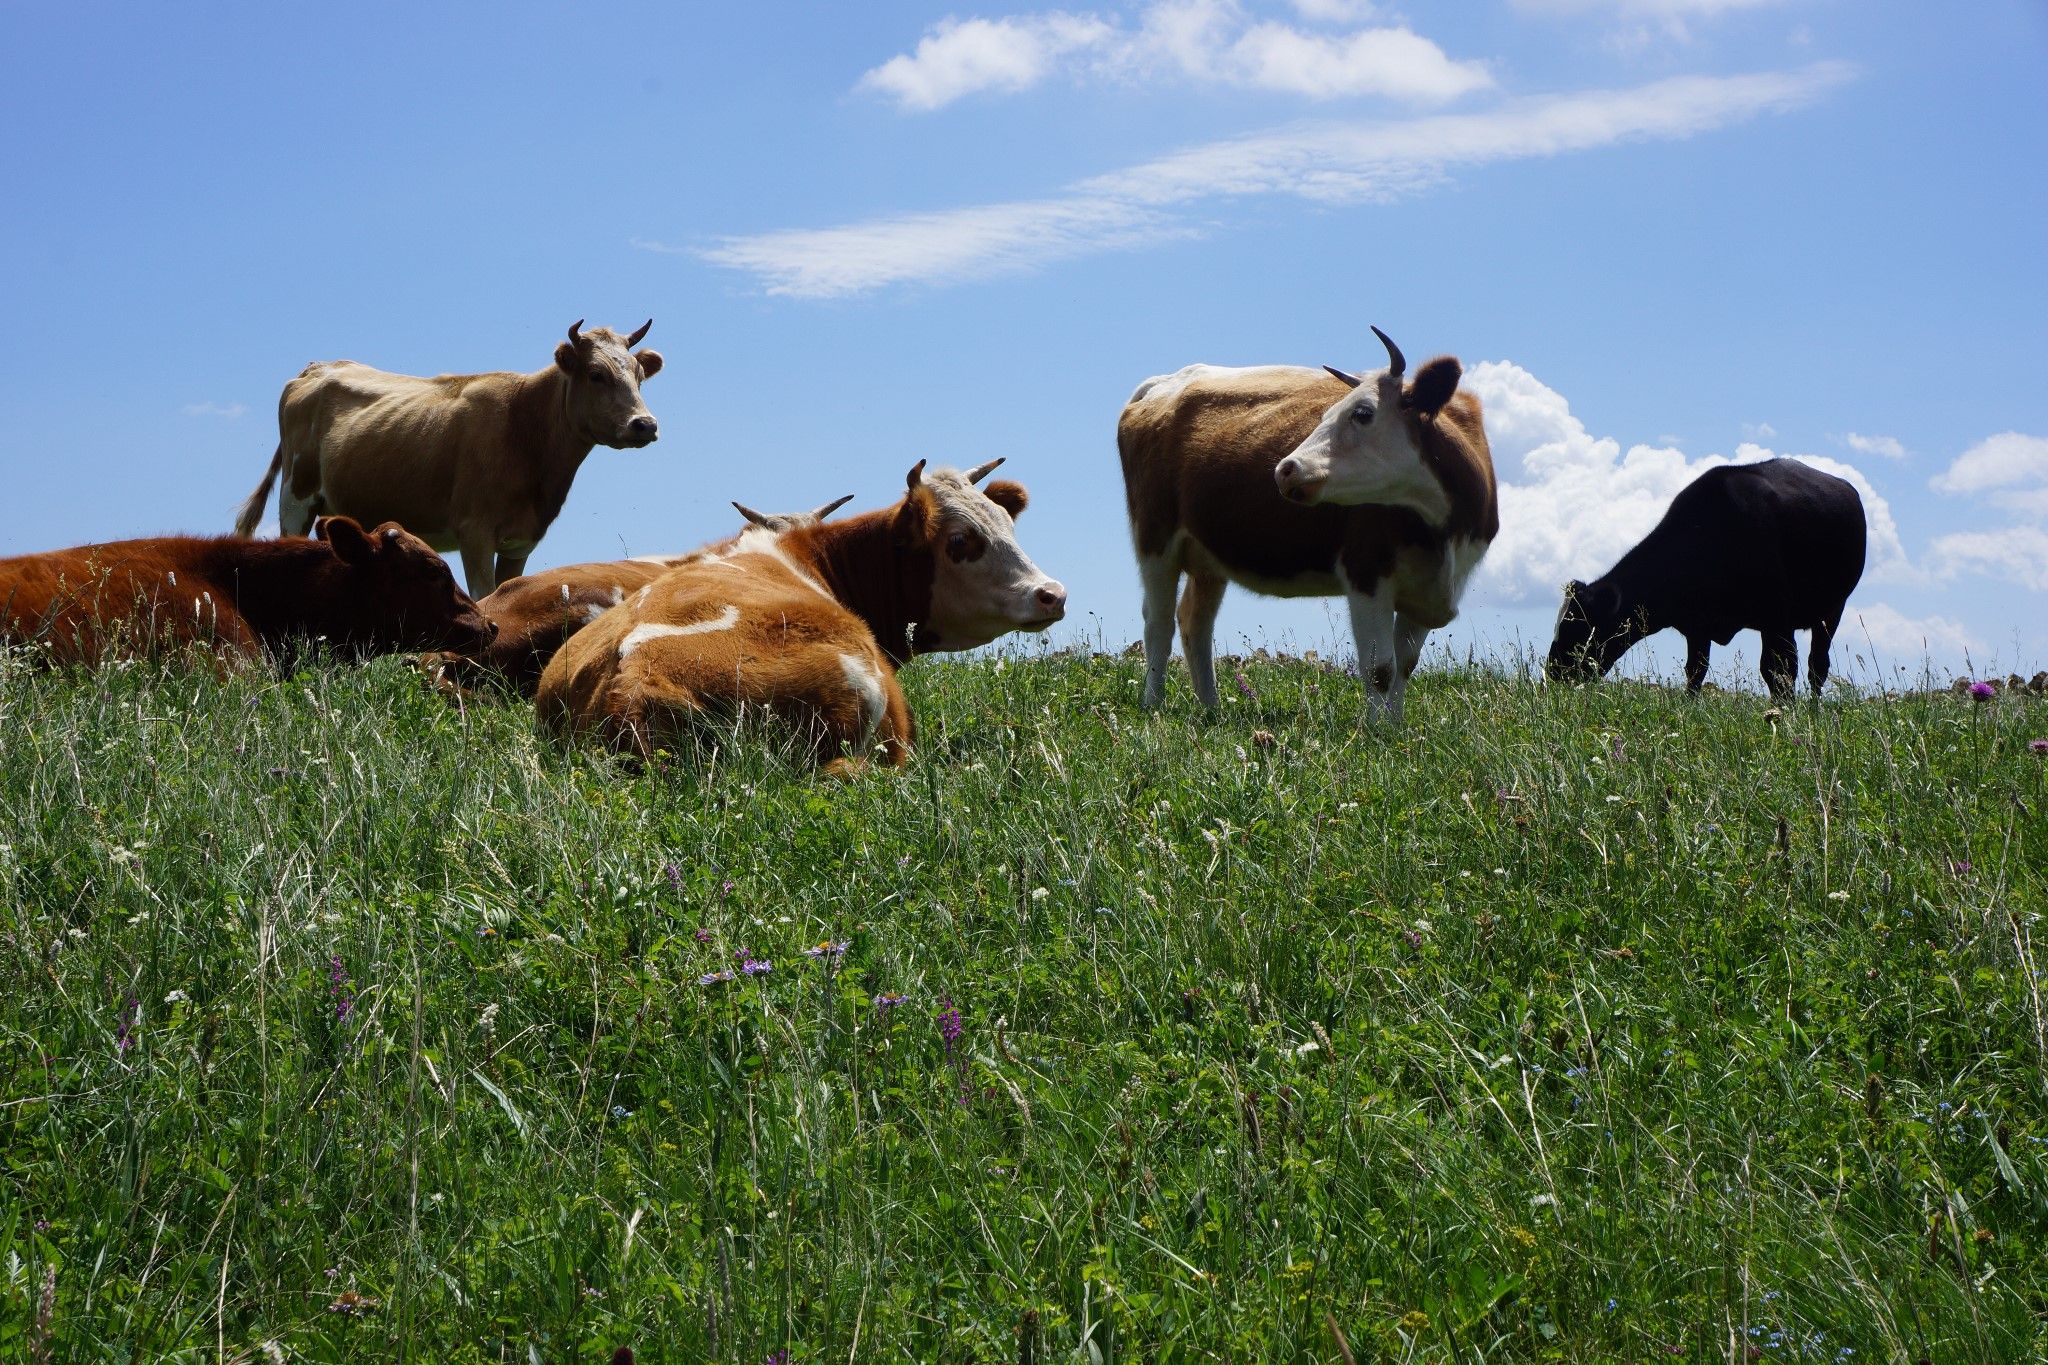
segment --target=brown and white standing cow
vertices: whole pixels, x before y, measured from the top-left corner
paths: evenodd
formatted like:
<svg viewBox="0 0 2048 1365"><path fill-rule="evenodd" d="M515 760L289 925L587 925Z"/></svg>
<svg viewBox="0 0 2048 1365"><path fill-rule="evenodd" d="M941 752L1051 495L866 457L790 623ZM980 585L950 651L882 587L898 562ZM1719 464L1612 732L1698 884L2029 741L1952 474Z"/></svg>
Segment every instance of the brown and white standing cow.
<svg viewBox="0 0 2048 1365"><path fill-rule="evenodd" d="M488 646L496 629L455 583L447 565L426 543L391 522L368 533L346 516L319 520L313 538L163 537L100 544L0 560L0 643L35 646L50 661L93 664L109 657L169 652L195 642L230 656L286 655L312 639L353 656L426 649L476 650Z"/></svg>
<svg viewBox="0 0 2048 1365"><path fill-rule="evenodd" d="M1177 617L1196 694L1204 705L1217 705L1212 646L1214 621L1228 582L1275 596L1345 596L1362 677L1369 681L1368 714L1399 720L1403 694L1428 632L1453 620L1467 580L1499 529L1495 478L1477 397L1457 390L1462 367L1450 356L1430 360L1407 384L1401 350L1375 327L1390 356L1389 368L1361 378L1331 368L1193 366L1140 383L1119 417L1118 442L1144 597L1145 705L1161 702L1175 623L1175 591L1186 574Z"/></svg>
<svg viewBox="0 0 2048 1365"><path fill-rule="evenodd" d="M745 708L766 709L804 730L818 762L839 771L860 766L876 747L895 766L907 761L914 725L896 677L896 667L919 653L973 648L1014 630L1041 631L1064 616L1066 590L1037 569L1017 543L1013 522L1027 503L1023 486L1004 480L974 487L999 461L969 471L910 469L905 497L894 506L848 519L774 534L744 533L734 547L675 567L571 637L546 667L536 699L541 724L559 734L592 735L623 751L645 754L695 725L706 714L726 718Z"/></svg>
<svg viewBox="0 0 2048 1365"><path fill-rule="evenodd" d="M489 647L470 657L439 655L423 661L436 681L460 688L494 681L531 698L546 665L567 639L643 587L680 565L731 552L745 536L761 537L819 523L852 497L847 495L806 513L764 514L740 504L732 504L750 524L744 531L686 554L640 556L623 560L568 565L510 579L480 601L479 607L498 629Z"/></svg>
<svg viewBox="0 0 2048 1365"><path fill-rule="evenodd" d="M651 320L629 336L572 324L550 367L531 374L504 372L426 378L388 373L353 361L315 362L285 386L279 402L279 443L267 472L236 520L237 534L251 535L281 470L280 526L284 535L304 534L317 514L345 514L365 523L395 520L440 550L460 550L468 589L479 598L523 571L526 559L562 508L579 467L596 444L622 449L643 447L656 440L659 426L642 401L639 386L663 366L659 352L633 349L651 328Z"/></svg>

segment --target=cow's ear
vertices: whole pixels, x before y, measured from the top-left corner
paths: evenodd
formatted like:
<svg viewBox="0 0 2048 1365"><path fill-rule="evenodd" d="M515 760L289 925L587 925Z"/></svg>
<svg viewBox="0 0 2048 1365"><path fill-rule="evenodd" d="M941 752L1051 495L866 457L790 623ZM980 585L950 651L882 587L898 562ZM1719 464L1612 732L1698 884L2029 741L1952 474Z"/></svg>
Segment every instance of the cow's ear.
<svg viewBox="0 0 2048 1365"><path fill-rule="evenodd" d="M330 516L316 522L316 537L328 543L338 559L347 564L357 566L367 563L376 555L376 544L357 522L345 516Z"/></svg>
<svg viewBox="0 0 2048 1365"><path fill-rule="evenodd" d="M1445 356L1433 359L1422 366L1404 393L1401 401L1404 408L1432 418L1446 406L1454 395L1462 375L1461 363L1453 357Z"/></svg>
<svg viewBox="0 0 2048 1365"><path fill-rule="evenodd" d="M660 353L650 348L646 348L635 353L642 380L650 378L662 369L664 361Z"/></svg>
<svg viewBox="0 0 2048 1365"><path fill-rule="evenodd" d="M577 358L576 348L567 341L558 343L554 356L556 365L564 372L572 375L576 374Z"/></svg>
<svg viewBox="0 0 2048 1365"><path fill-rule="evenodd" d="M983 490L986 496L1004 509L1014 521L1028 505L1028 495L1023 485L1010 480L997 480L992 482Z"/></svg>
<svg viewBox="0 0 2048 1365"><path fill-rule="evenodd" d="M1565 586L1565 593L1568 599L1583 601L1588 589L1587 583L1582 580L1572 579Z"/></svg>

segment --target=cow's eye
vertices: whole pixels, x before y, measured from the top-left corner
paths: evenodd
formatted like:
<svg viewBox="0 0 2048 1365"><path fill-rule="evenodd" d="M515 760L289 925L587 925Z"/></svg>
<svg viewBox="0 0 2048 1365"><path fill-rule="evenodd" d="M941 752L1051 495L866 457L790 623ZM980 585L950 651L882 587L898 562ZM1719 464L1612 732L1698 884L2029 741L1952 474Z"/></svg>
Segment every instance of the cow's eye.
<svg viewBox="0 0 2048 1365"><path fill-rule="evenodd" d="M609 381L610 377L609 372L601 368L593 368L590 372L589 376L592 381L598 383L605 383Z"/></svg>
<svg viewBox="0 0 2048 1365"><path fill-rule="evenodd" d="M1362 425L1370 423L1374 415L1374 409L1368 405L1361 405L1353 410L1352 420Z"/></svg>
<svg viewBox="0 0 2048 1365"><path fill-rule="evenodd" d="M949 556L957 561L964 558L970 549L970 537L964 532L954 532L948 537L947 547Z"/></svg>

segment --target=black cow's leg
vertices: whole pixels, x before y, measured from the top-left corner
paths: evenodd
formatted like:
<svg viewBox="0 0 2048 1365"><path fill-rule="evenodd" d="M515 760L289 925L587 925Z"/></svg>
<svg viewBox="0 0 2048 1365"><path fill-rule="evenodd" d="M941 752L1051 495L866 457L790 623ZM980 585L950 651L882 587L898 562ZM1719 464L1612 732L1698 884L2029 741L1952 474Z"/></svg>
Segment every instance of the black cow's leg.
<svg viewBox="0 0 2048 1365"><path fill-rule="evenodd" d="M1774 698L1784 699L1790 696L1796 687L1798 672L1797 646L1792 631L1762 631L1762 677Z"/></svg>
<svg viewBox="0 0 2048 1365"><path fill-rule="evenodd" d="M1811 690L1816 697L1820 696L1830 673L1830 649L1835 630L1835 621L1840 618L1838 611L1834 617L1823 619L1815 625L1812 631L1809 652L1809 679Z"/></svg>
<svg viewBox="0 0 2048 1365"><path fill-rule="evenodd" d="M1711 645L1710 636L1687 636L1686 682L1688 692L1697 693L1702 689L1708 669Z"/></svg>

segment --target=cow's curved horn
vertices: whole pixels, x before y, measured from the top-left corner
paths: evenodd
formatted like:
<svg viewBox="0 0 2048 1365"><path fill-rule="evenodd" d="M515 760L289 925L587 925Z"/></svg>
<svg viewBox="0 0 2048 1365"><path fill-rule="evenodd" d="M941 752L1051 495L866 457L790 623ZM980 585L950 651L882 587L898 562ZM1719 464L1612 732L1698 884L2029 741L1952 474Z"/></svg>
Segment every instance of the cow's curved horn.
<svg viewBox="0 0 2048 1365"><path fill-rule="evenodd" d="M583 324L584 319L579 319L568 328L568 339L573 344L580 342L580 329Z"/></svg>
<svg viewBox="0 0 2048 1365"><path fill-rule="evenodd" d="M1390 375L1397 378L1405 373L1405 358L1399 347L1383 332L1376 325L1370 328L1382 342L1388 351L1390 361Z"/></svg>
<svg viewBox="0 0 2048 1365"><path fill-rule="evenodd" d="M852 500L853 494L842 496L815 509L810 515L818 521L822 521L843 505Z"/></svg>
<svg viewBox="0 0 2048 1365"><path fill-rule="evenodd" d="M624 344L627 349L637 346L648 333L652 325L651 317L642 327L634 331L626 340Z"/></svg>
<svg viewBox="0 0 2048 1365"><path fill-rule="evenodd" d="M1350 388L1357 388L1362 381L1361 377L1325 364L1323 368L1332 376Z"/></svg>
<svg viewBox="0 0 2048 1365"><path fill-rule="evenodd" d="M927 461L921 458L910 470L906 479L906 488L913 491L920 486Z"/></svg>
<svg viewBox="0 0 2048 1365"><path fill-rule="evenodd" d="M1005 462L1007 457L998 457L994 459L977 466L967 472L965 477L970 484L976 484L995 469Z"/></svg>
<svg viewBox="0 0 2048 1365"><path fill-rule="evenodd" d="M743 504L734 501L730 504L749 522L757 526L769 527L769 517Z"/></svg>

